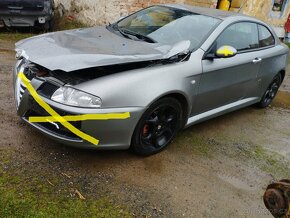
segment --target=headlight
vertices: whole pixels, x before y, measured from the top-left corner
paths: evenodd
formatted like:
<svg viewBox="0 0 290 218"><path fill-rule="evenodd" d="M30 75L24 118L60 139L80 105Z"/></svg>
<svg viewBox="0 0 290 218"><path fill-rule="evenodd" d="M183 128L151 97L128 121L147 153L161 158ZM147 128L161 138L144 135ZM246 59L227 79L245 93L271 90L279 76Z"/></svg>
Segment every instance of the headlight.
<svg viewBox="0 0 290 218"><path fill-rule="evenodd" d="M77 90L73 88L64 86L60 88L55 91L51 98L54 101L65 104L65 105L82 107L87 108L100 108L102 103L100 98L81 91Z"/></svg>

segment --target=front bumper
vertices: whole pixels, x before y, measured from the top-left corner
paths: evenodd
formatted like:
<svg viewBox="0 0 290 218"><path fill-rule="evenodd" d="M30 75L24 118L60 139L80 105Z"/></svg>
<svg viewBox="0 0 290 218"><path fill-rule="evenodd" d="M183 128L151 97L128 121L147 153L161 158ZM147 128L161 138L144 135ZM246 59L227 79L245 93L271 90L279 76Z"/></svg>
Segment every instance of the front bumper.
<svg viewBox="0 0 290 218"><path fill-rule="evenodd" d="M115 108L94 109L90 109L67 106L53 101L47 98L42 96L43 100L62 116L69 115L98 114L124 113L129 111L130 115L130 118L119 120L90 120L73 122L69 122L83 132L99 140L99 145L94 145L73 134L59 123L46 122L46 123L29 123L29 117L34 116L49 116L49 114L41 107L37 104L29 93L28 90L23 87L17 78L17 66L14 73L16 103L18 115L26 122L44 134L58 142L68 145L81 148L100 149L128 149L131 143L131 139L135 128L145 109L141 107ZM31 83L37 91L43 83L43 81L36 79L32 79Z"/></svg>
<svg viewBox="0 0 290 218"><path fill-rule="evenodd" d="M0 15L0 25L10 27L33 27L40 24L43 24L51 20L52 18L52 16L44 15L28 15L24 16L18 15Z"/></svg>

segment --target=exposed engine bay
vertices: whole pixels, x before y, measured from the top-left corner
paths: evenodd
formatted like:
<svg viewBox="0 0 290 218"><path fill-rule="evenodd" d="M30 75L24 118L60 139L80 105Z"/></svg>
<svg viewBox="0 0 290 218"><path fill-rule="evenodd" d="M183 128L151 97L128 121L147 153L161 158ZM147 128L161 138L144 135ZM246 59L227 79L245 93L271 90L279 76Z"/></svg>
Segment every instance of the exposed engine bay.
<svg viewBox="0 0 290 218"><path fill-rule="evenodd" d="M60 70L51 71L39 65L30 62L25 59L23 59L21 64L24 66L24 72L27 78L31 80L36 77L41 78L45 78L46 81L50 81L55 82L60 84L58 85L77 85L81 83L105 76L111 75L112 74L119 73L136 69L146 68L155 66L160 65L172 64L173 63L187 61L190 56L190 52L186 53L182 53L174 56L168 59L161 60L147 61L131 63L119 64L108 66L94 67L75 71L67 72Z"/></svg>

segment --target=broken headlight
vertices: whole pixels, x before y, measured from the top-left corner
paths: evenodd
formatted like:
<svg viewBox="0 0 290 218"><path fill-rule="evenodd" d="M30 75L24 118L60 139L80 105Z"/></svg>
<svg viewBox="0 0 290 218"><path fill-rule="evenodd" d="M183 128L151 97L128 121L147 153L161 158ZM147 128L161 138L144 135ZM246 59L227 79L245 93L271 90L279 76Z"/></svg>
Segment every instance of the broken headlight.
<svg viewBox="0 0 290 218"><path fill-rule="evenodd" d="M66 105L73 106L88 108L100 108L102 103L101 99L98 97L78 90L71 87L63 86L55 91L52 96L51 98L52 100Z"/></svg>

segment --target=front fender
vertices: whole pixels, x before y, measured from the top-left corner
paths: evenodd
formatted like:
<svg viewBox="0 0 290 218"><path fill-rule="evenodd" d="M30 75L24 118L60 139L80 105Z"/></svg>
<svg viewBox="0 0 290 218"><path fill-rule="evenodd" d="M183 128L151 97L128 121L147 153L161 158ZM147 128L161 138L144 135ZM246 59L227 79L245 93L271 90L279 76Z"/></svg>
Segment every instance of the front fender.
<svg viewBox="0 0 290 218"><path fill-rule="evenodd" d="M106 76L76 85L76 88L100 97L103 103L102 108L123 107L147 107L153 102L163 96L174 93L182 94L187 100L189 105L192 105L192 103L198 90L198 86L200 81L200 76L202 72L201 59L203 52L201 49L193 53L188 61L156 66L133 70Z"/></svg>

